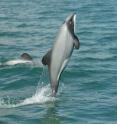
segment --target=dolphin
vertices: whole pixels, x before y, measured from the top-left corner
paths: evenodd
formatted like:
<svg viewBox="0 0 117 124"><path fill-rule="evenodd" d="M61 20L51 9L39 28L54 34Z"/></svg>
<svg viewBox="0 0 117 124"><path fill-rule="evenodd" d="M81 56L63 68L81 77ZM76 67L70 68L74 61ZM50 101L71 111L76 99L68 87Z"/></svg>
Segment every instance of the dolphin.
<svg viewBox="0 0 117 124"><path fill-rule="evenodd" d="M5 62L0 64L0 67L11 65L23 64L28 63L32 63L32 59L33 60L31 56L27 53L23 53L20 57L20 59L8 60L10 61Z"/></svg>
<svg viewBox="0 0 117 124"><path fill-rule="evenodd" d="M42 63L45 65L48 65L49 74L50 82L51 82L52 96L55 96L58 90L59 82L59 81L61 74L65 68L72 54L74 48L79 49L80 45L79 39L78 38L75 34L75 26L76 14L72 14L68 16L65 21L60 28L59 32L56 38L56 40L52 48L53 49L51 49L44 55L42 59Z"/></svg>

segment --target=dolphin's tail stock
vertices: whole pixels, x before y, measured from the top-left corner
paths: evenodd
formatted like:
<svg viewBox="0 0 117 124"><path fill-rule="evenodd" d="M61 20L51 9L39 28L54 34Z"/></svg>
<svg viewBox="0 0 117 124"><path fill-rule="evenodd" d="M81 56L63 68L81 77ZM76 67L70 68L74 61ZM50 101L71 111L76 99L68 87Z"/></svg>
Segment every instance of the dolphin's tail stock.
<svg viewBox="0 0 117 124"><path fill-rule="evenodd" d="M58 90L59 82L60 81L53 81L55 82L51 82L51 86L52 92L51 96L54 97L55 97Z"/></svg>

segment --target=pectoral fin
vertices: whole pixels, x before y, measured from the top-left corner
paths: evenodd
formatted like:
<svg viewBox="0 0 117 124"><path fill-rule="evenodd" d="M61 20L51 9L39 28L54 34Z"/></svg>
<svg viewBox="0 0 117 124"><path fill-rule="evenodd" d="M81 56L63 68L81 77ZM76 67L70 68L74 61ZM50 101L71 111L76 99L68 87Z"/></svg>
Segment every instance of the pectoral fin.
<svg viewBox="0 0 117 124"><path fill-rule="evenodd" d="M43 56L42 60L42 64L45 65L50 65L51 57L52 49L50 50Z"/></svg>
<svg viewBox="0 0 117 124"><path fill-rule="evenodd" d="M79 49L80 45L80 43L78 38L75 34L74 36L74 47L77 49Z"/></svg>

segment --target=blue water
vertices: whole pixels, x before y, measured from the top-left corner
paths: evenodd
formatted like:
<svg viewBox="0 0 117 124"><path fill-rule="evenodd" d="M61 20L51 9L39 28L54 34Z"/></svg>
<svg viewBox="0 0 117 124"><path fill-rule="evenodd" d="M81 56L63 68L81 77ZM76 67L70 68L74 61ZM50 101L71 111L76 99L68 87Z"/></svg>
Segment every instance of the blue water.
<svg viewBox="0 0 117 124"><path fill-rule="evenodd" d="M26 64L8 65L0 68L0 124L117 124L117 0L43 0L0 0L0 63L18 59L22 53L26 52L32 55L36 62L36 64ZM73 52L71 59L60 80L59 91L55 99L49 96L51 92L48 77L47 68L43 67L40 62L42 57L52 46L55 41L55 38L61 25L67 16L73 12L77 12L76 29L76 33L80 41L80 49Z"/></svg>

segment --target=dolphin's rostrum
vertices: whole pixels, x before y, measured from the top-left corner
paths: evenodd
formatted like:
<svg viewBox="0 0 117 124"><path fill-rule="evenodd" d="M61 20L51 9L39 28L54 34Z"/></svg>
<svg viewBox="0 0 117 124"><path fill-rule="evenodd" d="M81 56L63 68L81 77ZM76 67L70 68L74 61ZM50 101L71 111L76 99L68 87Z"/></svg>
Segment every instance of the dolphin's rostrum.
<svg viewBox="0 0 117 124"><path fill-rule="evenodd" d="M73 51L73 48L79 49L80 44L79 41L78 37L75 34L75 24L76 14L71 14L71 15L67 17L65 21L62 25L59 32L57 38L56 36L56 41L53 46L53 48L48 51L46 55L42 58L42 62L44 65L48 65L49 75L51 84L52 92L52 96L55 96L57 92L59 84L59 79L61 74L65 68L68 62Z"/></svg>

